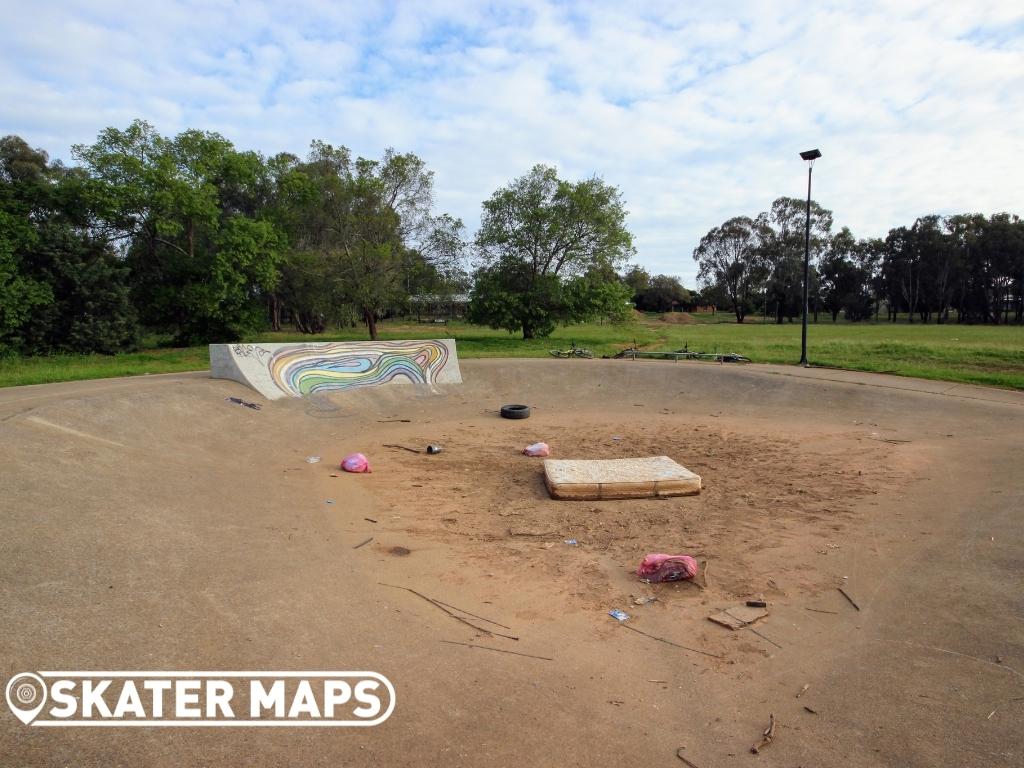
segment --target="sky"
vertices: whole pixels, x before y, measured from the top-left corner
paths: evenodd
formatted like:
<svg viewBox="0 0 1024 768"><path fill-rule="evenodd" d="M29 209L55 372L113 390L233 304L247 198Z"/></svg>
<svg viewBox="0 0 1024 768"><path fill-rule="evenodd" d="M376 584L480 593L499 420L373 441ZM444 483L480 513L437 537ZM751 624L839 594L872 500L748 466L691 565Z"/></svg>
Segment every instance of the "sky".
<svg viewBox="0 0 1024 768"><path fill-rule="evenodd" d="M479 222L481 201L539 162L556 166L564 179L599 176L622 191L641 267L695 284L697 269L690 255L704 233L734 215L756 216L780 196L805 197L807 172L798 152L817 147L824 154L814 167L814 197L859 237L879 236L926 213L1024 211L1024 3L989 0L850 2L499 2L331 0L163 2L0 0L0 135L14 134L66 161L73 143L91 143L106 126L125 127L140 117L168 136L190 127L219 132L240 148L305 155L313 138L348 147L356 154L376 158L388 147L419 154L435 174L436 210L461 217L472 234Z"/></svg>

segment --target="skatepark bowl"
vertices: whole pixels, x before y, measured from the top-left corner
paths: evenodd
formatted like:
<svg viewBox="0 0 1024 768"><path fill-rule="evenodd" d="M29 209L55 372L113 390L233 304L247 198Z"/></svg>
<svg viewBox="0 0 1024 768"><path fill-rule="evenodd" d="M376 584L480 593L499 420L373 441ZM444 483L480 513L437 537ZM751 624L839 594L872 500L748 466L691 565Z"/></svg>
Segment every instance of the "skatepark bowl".
<svg viewBox="0 0 1024 768"><path fill-rule="evenodd" d="M964 385L818 369L616 360L462 360L460 384L392 385L269 400L240 383L199 373L0 389L0 652L8 677L23 670L374 670L392 681L397 702L391 718L372 728L41 728L24 725L6 709L0 717L0 765L234 765L459 766L678 765L677 753L698 766L1020 766L1024 761L1024 491L1021 472L1024 394ZM703 478L700 495L588 501L550 499L539 460L520 454L524 445L548 442L554 458L593 460L666 455ZM641 583L634 571L648 553L691 554L703 567L695 582ZM763 597L769 615L735 631L707 620L712 614ZM367 455L372 474L346 474L337 464L353 451ZM505 402L530 405L528 420L502 420L497 411ZM750 755L772 715L776 724L772 744ZM607 614L615 608L631 616L622 624Z"/></svg>

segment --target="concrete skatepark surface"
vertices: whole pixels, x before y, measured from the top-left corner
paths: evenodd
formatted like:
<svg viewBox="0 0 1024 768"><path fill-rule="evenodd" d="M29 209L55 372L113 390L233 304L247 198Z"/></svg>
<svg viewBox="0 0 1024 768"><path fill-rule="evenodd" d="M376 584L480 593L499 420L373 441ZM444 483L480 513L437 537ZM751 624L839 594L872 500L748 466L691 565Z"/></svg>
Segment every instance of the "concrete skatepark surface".
<svg viewBox="0 0 1024 768"><path fill-rule="evenodd" d="M387 675L397 690L397 708L388 722L370 729L48 729L25 727L5 710L0 715L0 765L467 765L678 765L677 748L697 766L1019 766L1024 758L1024 484L1020 474L1024 394L831 370L595 360L462 360L463 385L444 386L436 396L397 386L270 403L253 412L224 398L260 399L241 385L201 373L0 389L0 653L6 675L37 669L369 669ZM700 496L612 501L549 500L539 462L517 452L536 439L548 442L557 458L601 459L666 454L704 478ZM646 552L689 553L707 564L707 586L639 584L633 572ZM513 627L519 642L480 636L420 599L378 582L407 586ZM768 599L770 615L750 630L728 631L706 617L757 595ZM373 475L343 475L335 464L352 450L369 455ZM624 629L606 614L624 608L636 629L721 658L694 653ZM758 756L748 754L772 713L778 724L774 742ZM509 401L532 406L530 420L501 420L496 409ZM421 447L430 441L445 446L436 457L385 448L385 442ZM441 640L491 646L554 659L548 661L449 644ZM631 599L647 594L659 600L639 607ZM840 585L858 602L857 612L837 590Z"/></svg>

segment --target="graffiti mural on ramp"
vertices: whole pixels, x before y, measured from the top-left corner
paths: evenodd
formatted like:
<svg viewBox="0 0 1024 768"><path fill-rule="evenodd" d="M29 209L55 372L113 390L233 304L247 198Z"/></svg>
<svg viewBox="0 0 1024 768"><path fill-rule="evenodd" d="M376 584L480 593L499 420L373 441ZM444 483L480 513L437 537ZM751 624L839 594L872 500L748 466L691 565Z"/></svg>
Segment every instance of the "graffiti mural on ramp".
<svg viewBox="0 0 1024 768"><path fill-rule="evenodd" d="M317 393L397 383L411 383L433 388L437 384L462 382L453 339L360 342L339 342L315 344L252 344L210 345L211 375L215 378L228 378L247 384L271 399L288 396L301 397Z"/></svg>

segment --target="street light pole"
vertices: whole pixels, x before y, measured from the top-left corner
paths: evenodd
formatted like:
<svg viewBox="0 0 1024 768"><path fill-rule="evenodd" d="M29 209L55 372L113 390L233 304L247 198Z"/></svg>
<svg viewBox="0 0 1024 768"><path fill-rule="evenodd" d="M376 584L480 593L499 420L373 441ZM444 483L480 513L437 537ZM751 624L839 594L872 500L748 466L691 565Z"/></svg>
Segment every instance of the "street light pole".
<svg viewBox="0 0 1024 768"><path fill-rule="evenodd" d="M815 160L822 156L818 148L800 153L801 158L808 162L808 185L806 209L805 238L805 251L803 289L803 305L801 339L801 358L798 364L804 367L809 367L807 355L807 335L809 300L809 246L810 224L811 186L813 164Z"/></svg>

